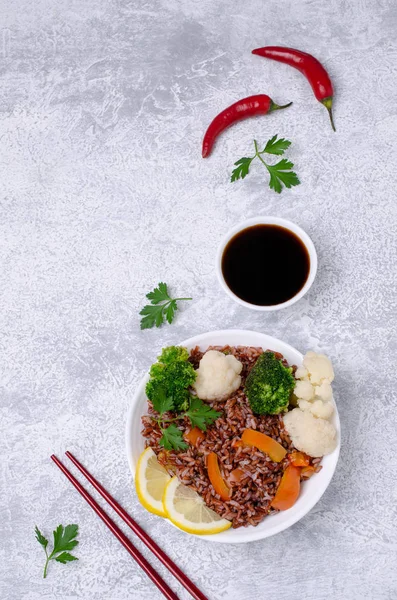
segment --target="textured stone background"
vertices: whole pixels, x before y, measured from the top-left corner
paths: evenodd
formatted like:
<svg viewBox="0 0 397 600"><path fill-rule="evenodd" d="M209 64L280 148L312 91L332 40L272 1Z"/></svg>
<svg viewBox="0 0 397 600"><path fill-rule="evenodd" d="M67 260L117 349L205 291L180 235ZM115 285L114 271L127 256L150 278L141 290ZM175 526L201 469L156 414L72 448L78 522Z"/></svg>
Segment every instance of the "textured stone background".
<svg viewBox="0 0 397 600"><path fill-rule="evenodd" d="M49 460L51 452L74 451L212 600L259 598L331 600L391 600L397 598L395 439L396 258L397 10L394 0L225 2L218 0L59 0L2 0L0 42L0 307L1 441L0 598L11 599L160 599L160 595ZM325 350L333 359L337 375L335 388L343 429L342 453L336 475L322 500L299 524L273 538L243 546L214 545L189 537L146 513L137 502L124 452L124 423L135 386L162 346L207 330L238 327L267 332L301 349ZM312 236L319 254L319 274L309 295L289 309L273 314L257 314L236 305L221 292L214 273L214 256L219 240L229 228L246 217L269 214L284 216L297 222ZM290 154L303 184L278 196L269 190L259 165L244 182L229 183L232 162L250 152L253 136L264 143L275 132L294 140ZM326 65L335 83L337 135L332 132L325 112L298 71L250 55L251 48L276 42L313 52ZM295 101L288 111L242 123L223 135L209 160L200 159L201 136L212 117L229 103L256 92L267 92L278 102ZM147 291L163 278L175 293L195 296L170 328L140 332L138 314ZM80 523L79 562L64 566L52 563L47 581L40 578L44 555L32 533L36 522L47 535L59 523ZM189 595L173 584L183 600Z"/></svg>

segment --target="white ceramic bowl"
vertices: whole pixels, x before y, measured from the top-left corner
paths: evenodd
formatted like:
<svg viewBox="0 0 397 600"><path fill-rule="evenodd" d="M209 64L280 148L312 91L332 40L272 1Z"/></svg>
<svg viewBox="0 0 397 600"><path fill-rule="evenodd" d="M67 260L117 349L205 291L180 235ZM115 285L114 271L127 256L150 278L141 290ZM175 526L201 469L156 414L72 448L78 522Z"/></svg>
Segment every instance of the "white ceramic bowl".
<svg viewBox="0 0 397 600"><path fill-rule="evenodd" d="M219 281L225 292L236 302L246 307L259 311L275 311L292 305L305 295L310 288L315 278L317 270L317 255L315 247L311 239L304 230L292 222L282 218L276 217L264 216L249 219L237 225L226 234L219 246L216 259L216 270ZM228 286L224 278L222 270L222 258L224 250L228 243L236 234L245 229L259 224L274 225L278 225L293 232L304 244L309 254L310 262L310 268L308 277L302 289L294 296L285 302L274 305L257 305L247 302L236 295Z"/></svg>
<svg viewBox="0 0 397 600"><path fill-rule="evenodd" d="M269 537L286 529L298 521L308 513L320 499L331 481L337 464L340 447L339 441L337 448L329 455L323 458L321 471L302 484L300 497L291 509L267 517L256 527L243 527L236 529L230 529L222 533L198 537L210 542L231 543L243 543ZM264 350L269 349L282 353L290 364L301 365L303 358L301 353L289 345L277 339L258 332L239 330L226 330L205 333L181 342L181 345L191 349L198 345L204 351L211 345L238 345L262 347ZM144 439L141 434L141 417L147 413L147 399L145 393L145 386L149 378L146 374L139 385L132 400L128 415L126 429L126 447L128 462L134 477L138 458L144 448ZM336 406L333 421L338 433L338 439L340 440L340 423ZM161 350L160 346L153 355L153 363ZM173 526L169 521L164 520L164 527Z"/></svg>

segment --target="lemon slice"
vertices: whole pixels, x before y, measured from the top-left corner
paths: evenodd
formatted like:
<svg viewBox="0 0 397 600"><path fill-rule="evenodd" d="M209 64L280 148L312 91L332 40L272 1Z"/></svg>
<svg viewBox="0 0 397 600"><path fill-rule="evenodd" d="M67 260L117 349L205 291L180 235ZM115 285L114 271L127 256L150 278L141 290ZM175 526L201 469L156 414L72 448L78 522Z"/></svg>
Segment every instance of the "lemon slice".
<svg viewBox="0 0 397 600"><path fill-rule="evenodd" d="M179 482L178 478L175 475L168 483L165 489L163 499L164 510L170 521L185 532L201 535L215 534L226 530L230 528L232 523L222 518L205 504L204 500L195 491Z"/></svg>
<svg viewBox="0 0 397 600"><path fill-rule="evenodd" d="M155 452L149 447L142 452L138 461L135 477L135 484L138 497L143 506L150 512L165 517L166 515L163 507L162 498L167 484L171 478L167 471L158 461Z"/></svg>

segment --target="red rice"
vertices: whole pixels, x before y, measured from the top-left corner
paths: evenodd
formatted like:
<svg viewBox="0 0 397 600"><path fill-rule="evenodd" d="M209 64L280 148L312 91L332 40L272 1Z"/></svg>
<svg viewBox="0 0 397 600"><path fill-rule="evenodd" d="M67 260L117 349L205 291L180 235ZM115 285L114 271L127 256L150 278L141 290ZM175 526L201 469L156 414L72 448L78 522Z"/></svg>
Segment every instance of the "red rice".
<svg viewBox="0 0 397 600"><path fill-rule="evenodd" d="M295 450L289 437L285 430L281 415L266 415L258 416L253 414L243 391L244 382L250 370L263 350L255 347L214 347L209 348L233 354L243 365L241 386L235 394L225 401L208 402L222 414L215 423L207 429L206 435L196 448L191 446L184 452L164 450L159 444L161 433L159 426L150 417L154 412L149 401L149 415L142 418L144 428L142 434L146 439L146 446L152 447L161 463L168 469L171 474L176 474L181 482L195 490L203 497L206 504L221 516L231 521L234 528L251 525L256 526L269 514L276 512L270 505L288 462L287 457L280 463L275 463L264 453L254 448L235 445L245 428L255 429L272 437L284 446L289 453ZM225 502L217 495L209 480L205 463L206 455L212 451L217 453L224 477L232 491L231 499ZM229 480L229 473L237 468L243 469L246 476L238 483ZM196 369L203 353L197 347L191 351L190 360ZM186 433L190 430L190 422L186 419L180 422L179 428ZM318 472L321 468L320 459L310 461ZM276 353L277 357L287 363L281 354Z"/></svg>

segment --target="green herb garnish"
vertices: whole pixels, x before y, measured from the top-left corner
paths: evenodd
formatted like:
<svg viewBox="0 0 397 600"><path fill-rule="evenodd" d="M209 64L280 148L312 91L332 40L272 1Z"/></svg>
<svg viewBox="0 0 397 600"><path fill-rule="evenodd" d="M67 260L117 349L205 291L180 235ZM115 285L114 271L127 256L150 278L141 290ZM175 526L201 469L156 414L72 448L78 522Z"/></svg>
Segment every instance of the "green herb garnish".
<svg viewBox="0 0 397 600"><path fill-rule="evenodd" d="M277 139L278 135L277 134L267 142L263 152L276 155L283 155L285 150L288 149L291 144L290 141L283 138Z"/></svg>
<svg viewBox="0 0 397 600"><path fill-rule="evenodd" d="M52 552L49 554L47 549L48 541L39 530L37 526L35 528L36 538L44 550L47 558L46 559L43 576L46 579L48 565L50 560L55 560L60 563L65 564L79 559L68 552L73 549L80 543L75 539L78 534L78 525L74 524L69 524L64 529L63 525L59 525L53 533L53 539L54 539Z"/></svg>
<svg viewBox="0 0 397 600"><path fill-rule="evenodd" d="M192 298L171 298L168 292L167 284L160 282L156 288L151 292L150 292L145 296L152 302L142 309L139 314L144 316L142 317L140 325L141 329L152 328L153 326L160 327L164 322L165 318L170 325L173 322L178 301L188 300L192 300Z"/></svg>
<svg viewBox="0 0 397 600"><path fill-rule="evenodd" d="M159 444L166 449L183 450L187 449L188 445L183 438L183 433L177 426L175 422L186 417L190 420L192 427L197 427L203 431L206 431L207 427L213 423L221 414L213 409L207 404L197 397L190 396L189 405L187 409L175 417L169 418L162 418L164 413L174 409L172 399L166 397L164 391L158 390L157 395L152 402L155 410L159 413L159 417L150 416L153 420L157 422L162 433ZM166 427L165 423L170 423Z"/></svg>
<svg viewBox="0 0 397 600"><path fill-rule="evenodd" d="M207 404L197 397L192 396L190 401L190 405L188 409L184 413L190 420L193 427L197 427L203 431L206 431L207 425L211 424L222 414L214 410Z"/></svg>
<svg viewBox="0 0 397 600"><path fill-rule="evenodd" d="M294 167L293 163L284 158L274 165L271 165L265 162L262 156L264 153L276 155L283 155L286 149L291 145L290 141L283 138L277 139L277 134L266 143L265 149L259 152L257 141L254 139L255 154L251 157L243 157L234 163L236 167L232 172L231 179L231 183L239 179L243 179L248 175L251 164L254 159L258 158L267 169L270 175L269 187L280 194L284 186L289 188L300 184L300 180L294 171L290 170Z"/></svg>
<svg viewBox="0 0 397 600"><path fill-rule="evenodd" d="M174 424L176 423L171 423L168 427L164 428L160 427L162 432L162 436L159 441L159 445L169 450L173 449L178 450L184 450L188 448L188 444L183 440L183 436L182 431Z"/></svg>

